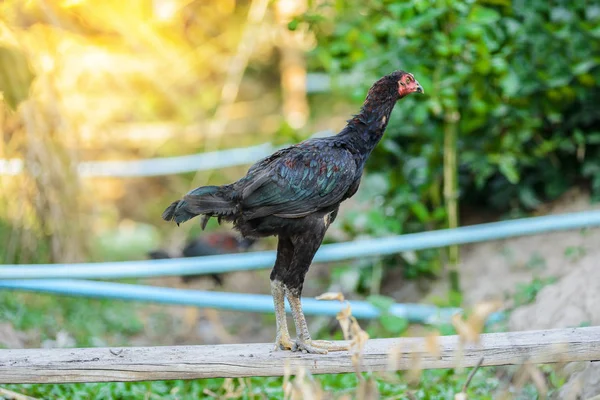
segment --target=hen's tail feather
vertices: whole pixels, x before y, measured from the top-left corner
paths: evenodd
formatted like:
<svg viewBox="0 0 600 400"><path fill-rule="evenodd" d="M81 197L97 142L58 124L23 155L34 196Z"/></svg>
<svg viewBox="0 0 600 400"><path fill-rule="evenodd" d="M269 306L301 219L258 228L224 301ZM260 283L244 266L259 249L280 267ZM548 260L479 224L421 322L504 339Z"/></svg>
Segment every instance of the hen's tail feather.
<svg viewBox="0 0 600 400"><path fill-rule="evenodd" d="M235 204L224 196L226 193L226 187L210 186L205 186L194 190L185 195L183 201L187 202L187 210L198 215L203 214L214 216L228 216L234 214L236 210Z"/></svg>
<svg viewBox="0 0 600 400"><path fill-rule="evenodd" d="M178 200L170 204L167 208L162 214L162 218L166 221L175 221L178 225L198 215L190 212L187 209L187 203L182 200Z"/></svg>
<svg viewBox="0 0 600 400"><path fill-rule="evenodd" d="M222 187L216 186L205 186L194 189L184 196L184 200L178 200L174 202L163 212L162 218L167 221L175 221L178 225L198 215L204 215L202 222L202 228L204 229L209 218L213 216L224 217L234 214L236 209L235 205L229 200L222 197L223 193Z"/></svg>

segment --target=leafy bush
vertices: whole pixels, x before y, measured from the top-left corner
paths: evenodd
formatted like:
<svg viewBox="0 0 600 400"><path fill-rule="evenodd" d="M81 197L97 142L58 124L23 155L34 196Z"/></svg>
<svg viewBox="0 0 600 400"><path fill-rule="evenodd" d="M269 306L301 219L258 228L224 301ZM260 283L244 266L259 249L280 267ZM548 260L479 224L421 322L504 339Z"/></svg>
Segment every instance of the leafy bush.
<svg viewBox="0 0 600 400"><path fill-rule="evenodd" d="M426 97L412 96L402 100L393 115L384 140L368 163L369 172L381 174L389 184L385 196L386 215L400 221L397 234L446 226L451 208L448 203L457 196L461 205L498 212L535 209L544 201L555 198L576 183L589 182L595 199L600 199L600 107L600 6L577 3L515 0L459 1L444 0L372 1L351 0L330 6L317 6L291 24L291 30L304 23L317 35L318 43L310 59L312 68L328 71L342 90L346 87L340 78L349 70L360 84L353 93L355 101L361 101L367 88L375 79L396 69L413 72L425 89ZM444 180L457 179L456 192L444 187ZM456 162L444 163L444 154L456 154ZM334 15L331 20L322 15Z"/></svg>
<svg viewBox="0 0 600 400"><path fill-rule="evenodd" d="M458 130L457 150L459 167L460 202L502 210L517 206L527 209L537 208L541 201L554 198L583 177L590 181L596 198L600 197L600 110L597 106L600 96L600 6L561 2L553 3L542 0L509 2L505 0L471 1L428 0L352 2L336 2L335 17L331 20L317 17L328 11L318 7L299 19L309 24L318 37L318 45L311 58L313 68L326 70L335 76L350 69L362 77L355 98L360 101L366 89L377 77L399 68L412 72L425 88L427 98L411 97L404 99L393 116L384 142L368 165L371 171L381 171L391 183L387 199L405 225L411 221L438 222L444 218L442 195L444 132L449 124L456 123Z"/></svg>

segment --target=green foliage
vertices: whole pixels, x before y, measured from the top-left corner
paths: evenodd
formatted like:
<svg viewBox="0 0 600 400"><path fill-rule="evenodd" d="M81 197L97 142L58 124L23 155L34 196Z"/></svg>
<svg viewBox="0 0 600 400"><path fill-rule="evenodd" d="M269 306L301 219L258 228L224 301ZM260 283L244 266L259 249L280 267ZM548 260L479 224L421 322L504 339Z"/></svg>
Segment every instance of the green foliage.
<svg viewBox="0 0 600 400"><path fill-rule="evenodd" d="M381 173L390 184L384 200L393 210L385 216L401 223L398 232L409 232L443 225L446 212L442 196L444 126L457 116L458 132L459 192L461 204L504 212L516 208L534 210L543 201L555 198L581 179L590 182L595 199L600 197L600 83L600 6L581 2L566 5L544 1L470 1L424 0L363 2L353 0L335 3L336 18L325 21L315 19L313 14L323 13L321 9L312 10L296 23L307 23L317 36L318 44L311 57L312 68L325 70L336 76L349 70L360 84L351 94L360 102L368 86L378 77L399 68L413 73L425 89L425 97L413 95L403 100L393 115L384 140L368 163L369 172Z"/></svg>

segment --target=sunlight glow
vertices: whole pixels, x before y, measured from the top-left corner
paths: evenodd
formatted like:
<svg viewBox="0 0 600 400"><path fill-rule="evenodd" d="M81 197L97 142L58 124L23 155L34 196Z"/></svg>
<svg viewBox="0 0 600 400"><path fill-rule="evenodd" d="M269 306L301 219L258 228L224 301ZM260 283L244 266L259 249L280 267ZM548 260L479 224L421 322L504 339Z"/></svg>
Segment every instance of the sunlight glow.
<svg viewBox="0 0 600 400"><path fill-rule="evenodd" d="M157 20L164 21L168 21L173 19L177 12L178 8L176 1L172 0L154 0L153 3L154 14Z"/></svg>

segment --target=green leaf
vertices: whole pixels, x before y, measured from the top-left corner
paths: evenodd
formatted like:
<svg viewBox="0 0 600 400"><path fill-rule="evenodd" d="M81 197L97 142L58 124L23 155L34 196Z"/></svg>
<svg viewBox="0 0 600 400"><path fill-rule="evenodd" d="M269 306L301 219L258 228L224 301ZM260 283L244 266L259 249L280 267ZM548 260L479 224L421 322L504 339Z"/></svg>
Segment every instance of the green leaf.
<svg viewBox="0 0 600 400"><path fill-rule="evenodd" d="M368 219L371 230L378 231L385 230L386 222L386 217L383 215L381 210L377 208L368 211Z"/></svg>
<svg viewBox="0 0 600 400"><path fill-rule="evenodd" d="M597 60L587 60L576 64L572 67L572 73L576 75L580 75L586 73L599 64Z"/></svg>
<svg viewBox="0 0 600 400"><path fill-rule="evenodd" d="M497 5L509 7L512 3L511 0L479 0L480 3L484 4Z"/></svg>
<svg viewBox="0 0 600 400"><path fill-rule="evenodd" d="M502 74L506 72L508 70L508 66L507 62L503 59L499 57L494 57L491 62L492 62L492 68L494 72L498 74Z"/></svg>
<svg viewBox="0 0 600 400"><path fill-rule="evenodd" d="M399 18L403 15L404 11L410 8L412 6L407 4L399 3L391 3L387 8L390 12L395 18Z"/></svg>
<svg viewBox="0 0 600 400"><path fill-rule="evenodd" d="M433 211L432 215L433 219L437 221L442 221L446 218L447 214L445 207L438 207Z"/></svg>
<svg viewBox="0 0 600 400"><path fill-rule="evenodd" d="M449 306L452 307L461 307L463 301L463 297L462 293L453 290L449 292L448 296Z"/></svg>
<svg viewBox="0 0 600 400"><path fill-rule="evenodd" d="M408 320L394 315L382 315L379 319L383 327L389 332L397 335L401 333L407 329L409 325Z"/></svg>
<svg viewBox="0 0 600 400"><path fill-rule="evenodd" d="M425 121L426 120L428 115L427 104L423 103L418 106L414 108L413 117L416 124L422 125Z"/></svg>
<svg viewBox="0 0 600 400"><path fill-rule="evenodd" d="M298 19L294 18L288 24L288 30L293 31L295 31L297 28L299 24L299 23Z"/></svg>
<svg viewBox="0 0 600 400"><path fill-rule="evenodd" d="M419 203L415 203L411 204L411 210L417 217L421 222L425 222L429 221L430 218L429 213L427 209L423 204L424 203L417 202Z"/></svg>
<svg viewBox="0 0 600 400"><path fill-rule="evenodd" d="M569 9L561 7L555 7L551 9L551 11L550 16L552 21L555 22L560 22L565 23L571 21L573 18L573 14Z"/></svg>
<svg viewBox="0 0 600 400"><path fill-rule="evenodd" d="M586 135L586 142L590 144L600 144L600 132L591 132Z"/></svg>
<svg viewBox="0 0 600 400"><path fill-rule="evenodd" d="M537 197L533 189L529 186L525 186L519 190L519 198L522 204L526 207L531 209L535 209L541 205L541 201Z"/></svg>
<svg viewBox="0 0 600 400"><path fill-rule="evenodd" d="M587 20L592 21L600 19L600 6L596 5L591 5L586 7L585 11Z"/></svg>
<svg viewBox="0 0 600 400"><path fill-rule="evenodd" d="M520 81L518 76L515 71L509 68L509 71L500 82L502 88L505 95L509 97L514 96L518 92L520 85Z"/></svg>
<svg viewBox="0 0 600 400"><path fill-rule="evenodd" d="M516 162L514 158L510 157L503 157L500 161L499 166L500 172L507 178L510 183L515 184L519 182L519 172L516 166Z"/></svg>
<svg viewBox="0 0 600 400"><path fill-rule="evenodd" d="M371 295L367 297L367 301L379 310L382 314L386 314L395 302L393 298L385 296L379 295Z"/></svg>
<svg viewBox="0 0 600 400"><path fill-rule="evenodd" d="M491 8L476 5L472 10L469 17L471 21L484 25L495 23L497 21L501 18L500 14L495 10Z"/></svg>
<svg viewBox="0 0 600 400"><path fill-rule="evenodd" d="M489 59L484 57L482 57L474 64L475 68L475 70L479 73L483 75L487 75L491 69L491 64Z"/></svg>
<svg viewBox="0 0 600 400"><path fill-rule="evenodd" d="M561 87L566 85L570 83L571 77L567 75L568 76L556 76L550 77L547 81L548 86L553 88L557 87Z"/></svg>

